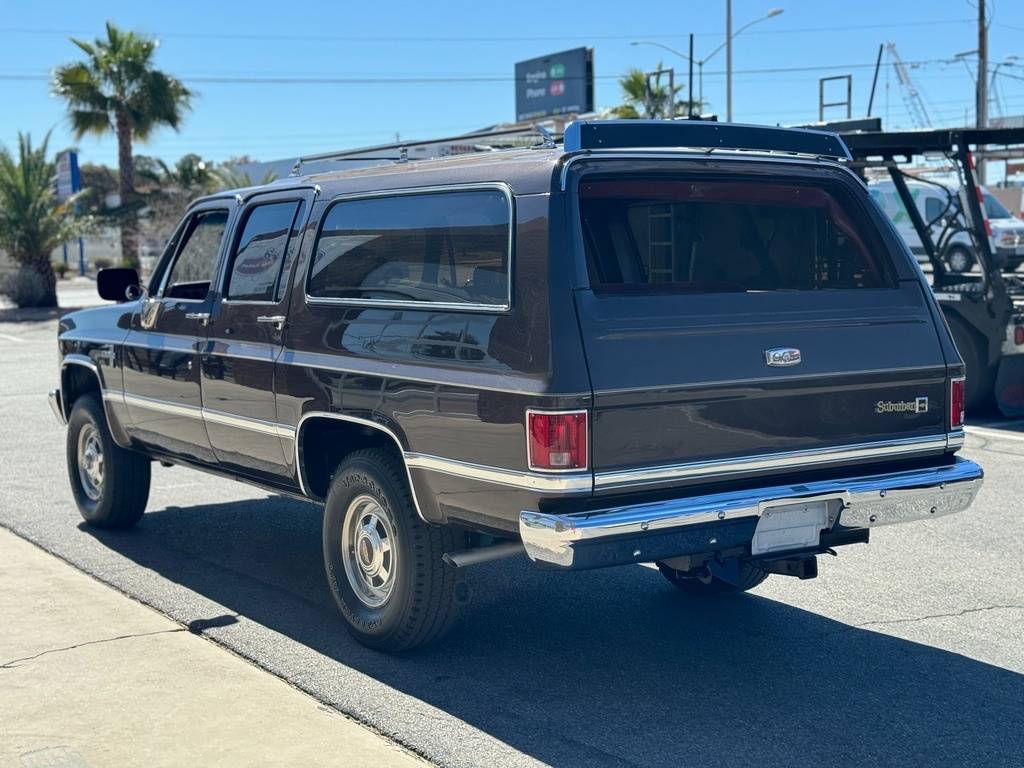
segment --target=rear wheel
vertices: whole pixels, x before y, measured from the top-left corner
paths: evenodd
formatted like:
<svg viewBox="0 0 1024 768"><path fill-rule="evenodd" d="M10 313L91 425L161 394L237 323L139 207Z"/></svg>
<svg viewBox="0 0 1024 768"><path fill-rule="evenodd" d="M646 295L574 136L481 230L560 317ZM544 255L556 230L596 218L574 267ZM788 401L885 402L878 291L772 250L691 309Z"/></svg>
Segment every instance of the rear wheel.
<svg viewBox="0 0 1024 768"><path fill-rule="evenodd" d="M743 562L738 563L735 579L725 580L706 567L690 572L679 571L659 561L657 565L662 575L682 592L691 596L712 596L744 592L757 586L767 579L769 573L754 564Z"/></svg>
<svg viewBox="0 0 1024 768"><path fill-rule="evenodd" d="M948 316L948 323L956 345L965 364L966 376L965 408L968 413L979 413L991 407L994 397L994 389L995 369L988 365L987 353L978 334L972 332L965 322L954 316Z"/></svg>
<svg viewBox="0 0 1024 768"><path fill-rule="evenodd" d="M331 591L351 633L364 645L383 651L400 651L423 645L445 632L456 615L461 579L460 571L443 563L442 554L460 548L456 532L449 527L429 525L418 517L405 476L397 460L387 450L369 449L354 453L341 464L332 480L325 507L323 530L323 550L326 574Z"/></svg>
<svg viewBox="0 0 1024 768"><path fill-rule="evenodd" d="M100 528L126 528L135 525L143 514L148 498L151 475L151 461L144 455L119 447L111 436L101 402L97 395L90 393L78 398L73 405L68 423L66 448L68 472L73 495L82 516L88 524Z"/></svg>

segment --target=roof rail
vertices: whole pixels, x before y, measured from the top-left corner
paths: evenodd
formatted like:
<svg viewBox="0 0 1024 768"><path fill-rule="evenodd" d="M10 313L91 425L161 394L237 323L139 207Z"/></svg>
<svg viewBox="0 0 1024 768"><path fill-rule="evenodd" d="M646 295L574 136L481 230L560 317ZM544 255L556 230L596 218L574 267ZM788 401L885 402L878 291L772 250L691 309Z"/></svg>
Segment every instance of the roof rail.
<svg viewBox="0 0 1024 768"><path fill-rule="evenodd" d="M296 161L291 175L299 175L303 164L315 162L355 162L367 160L402 162L407 161L410 148L431 146L436 144L463 143L505 137L537 135L541 137L541 145L550 144L550 133L541 126L535 124L527 127L488 129L453 136L413 141L397 142L353 149L301 156ZM492 148L482 148L478 151L492 151Z"/></svg>
<svg viewBox="0 0 1024 768"><path fill-rule="evenodd" d="M851 156L845 144L837 134L823 131L688 120L610 120L606 121L574 121L565 128L564 147L567 152L584 150L658 148L697 148L707 150L722 149L788 153L843 160L849 160Z"/></svg>

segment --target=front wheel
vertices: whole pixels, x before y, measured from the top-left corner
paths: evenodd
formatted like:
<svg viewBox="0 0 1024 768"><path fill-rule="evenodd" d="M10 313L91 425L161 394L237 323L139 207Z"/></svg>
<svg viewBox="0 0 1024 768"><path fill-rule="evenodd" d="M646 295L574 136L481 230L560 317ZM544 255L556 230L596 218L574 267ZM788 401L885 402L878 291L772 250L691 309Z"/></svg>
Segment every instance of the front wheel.
<svg viewBox="0 0 1024 768"><path fill-rule="evenodd" d="M767 579L769 573L758 566L745 562L738 562L734 578L727 580L722 578L712 570L706 568L691 572L678 571L663 563L657 562L658 569L665 578L682 592L691 596L712 596L744 592L757 586Z"/></svg>
<svg viewBox="0 0 1024 768"><path fill-rule="evenodd" d="M99 396L90 393L78 398L73 405L68 422L66 449L68 472L73 495L82 516L89 525L100 528L127 528L136 524L143 514L148 498L151 476L151 461L137 452L122 448L113 441Z"/></svg>
<svg viewBox="0 0 1024 768"><path fill-rule="evenodd" d="M328 583L349 630L359 642L378 650L391 652L411 649L437 638L449 627L456 613L462 574L442 561L443 553L460 548L456 533L449 527L429 525L418 517L408 485L397 459L383 449L369 449L353 453L342 463L332 480L325 506L323 529L323 555Z"/></svg>
<svg viewBox="0 0 1024 768"><path fill-rule="evenodd" d="M946 258L946 264L951 272L960 274L969 272L974 263L974 258L970 251L966 248L961 246L954 246L947 251Z"/></svg>

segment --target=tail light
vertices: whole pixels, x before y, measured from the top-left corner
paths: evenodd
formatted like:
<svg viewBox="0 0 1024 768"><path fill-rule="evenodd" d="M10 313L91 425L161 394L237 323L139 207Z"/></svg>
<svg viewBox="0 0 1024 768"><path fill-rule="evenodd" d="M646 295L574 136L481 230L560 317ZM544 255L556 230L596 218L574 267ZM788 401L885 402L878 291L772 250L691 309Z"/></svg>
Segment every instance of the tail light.
<svg viewBox="0 0 1024 768"><path fill-rule="evenodd" d="M955 429L962 428L964 424L965 406L965 377L958 377L950 380L950 428Z"/></svg>
<svg viewBox="0 0 1024 768"><path fill-rule="evenodd" d="M527 410L528 451L528 464L530 469L558 471L586 469L588 465L588 419L586 410L562 411L539 411Z"/></svg>
<svg viewBox="0 0 1024 768"><path fill-rule="evenodd" d="M1024 345L1024 325L1016 325L1014 329L1014 344L1018 346Z"/></svg>

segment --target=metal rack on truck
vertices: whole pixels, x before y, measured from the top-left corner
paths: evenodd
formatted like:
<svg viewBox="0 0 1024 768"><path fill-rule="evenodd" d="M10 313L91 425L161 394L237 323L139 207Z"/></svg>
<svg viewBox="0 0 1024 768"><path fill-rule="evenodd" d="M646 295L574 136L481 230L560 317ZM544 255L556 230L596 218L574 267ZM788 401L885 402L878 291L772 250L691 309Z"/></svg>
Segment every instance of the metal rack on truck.
<svg viewBox="0 0 1024 768"><path fill-rule="evenodd" d="M921 241L931 267L932 286L967 368L967 411L980 412L994 401L1006 416L1024 416L1024 282L1018 276L1001 272L997 259L974 161L975 154L983 155L985 146L1011 147L1024 145L1024 128L954 129L900 132L854 131L841 134L853 157L850 165L863 176L871 169L886 169ZM942 250L932 233L934 221L926 222L917 207L905 180L909 177L899 166L926 155L931 158L939 154L952 164L959 179L966 210L952 219L963 221L973 243L978 273L951 274L941 258Z"/></svg>

